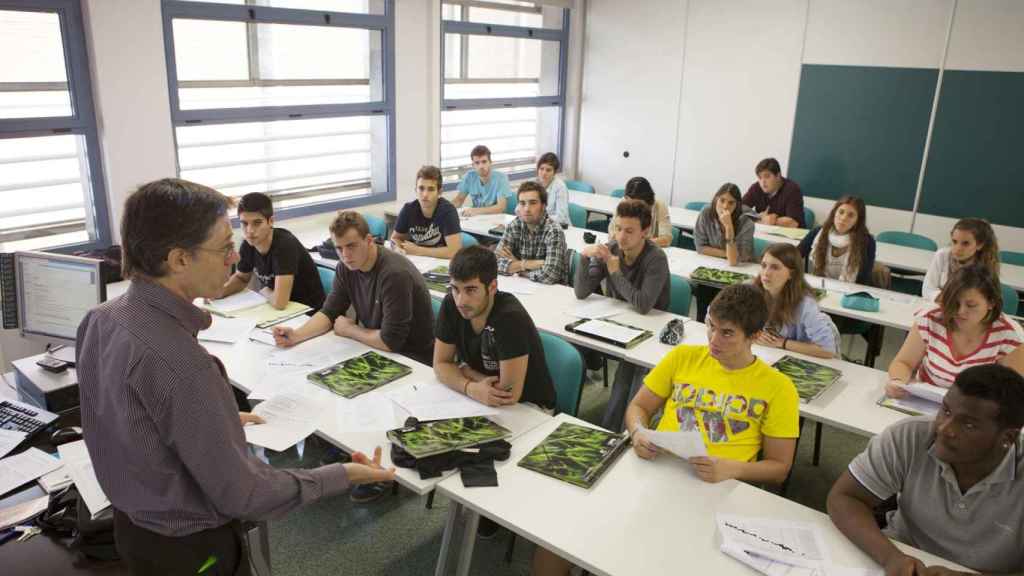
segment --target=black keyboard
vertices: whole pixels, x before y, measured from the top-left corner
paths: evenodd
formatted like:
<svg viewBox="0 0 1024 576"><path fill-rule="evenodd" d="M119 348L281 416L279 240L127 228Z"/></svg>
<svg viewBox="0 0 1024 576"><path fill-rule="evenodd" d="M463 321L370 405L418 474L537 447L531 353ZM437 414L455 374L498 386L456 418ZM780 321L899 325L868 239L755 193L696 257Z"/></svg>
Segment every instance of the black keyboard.
<svg viewBox="0 0 1024 576"><path fill-rule="evenodd" d="M28 438L45 428L56 419L56 415L48 412L33 408L23 403L4 400L0 402L0 429L25 432Z"/></svg>

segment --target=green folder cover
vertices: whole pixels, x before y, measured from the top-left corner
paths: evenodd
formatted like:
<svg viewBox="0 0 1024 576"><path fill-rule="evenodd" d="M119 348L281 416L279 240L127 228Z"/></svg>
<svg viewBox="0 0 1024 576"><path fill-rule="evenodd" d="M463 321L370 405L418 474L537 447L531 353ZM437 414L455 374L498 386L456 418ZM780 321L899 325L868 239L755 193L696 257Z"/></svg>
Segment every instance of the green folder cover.
<svg viewBox="0 0 1024 576"><path fill-rule="evenodd" d="M786 354L772 365L792 380L797 390L801 403L806 403L815 399L836 382L842 375L841 371L831 367L792 356Z"/></svg>
<svg viewBox="0 0 1024 576"><path fill-rule="evenodd" d="M439 266L423 274L428 289L437 292L447 292L450 280L449 270L447 266Z"/></svg>
<svg viewBox="0 0 1024 576"><path fill-rule="evenodd" d="M700 266L694 270L690 277L693 280L716 284L724 286L747 282L754 277L747 274L725 270Z"/></svg>
<svg viewBox="0 0 1024 576"><path fill-rule="evenodd" d="M412 372L412 368L373 351L369 351L360 356L348 359L326 368L308 374L307 379L316 384L340 396L350 399L380 387Z"/></svg>
<svg viewBox="0 0 1024 576"><path fill-rule="evenodd" d="M517 463L520 466L577 486L589 489L625 450L629 443L628 436L571 423L563 423Z"/></svg>
<svg viewBox="0 0 1024 576"><path fill-rule="evenodd" d="M476 416L421 422L414 426L408 426L388 431L387 436L389 441L400 446L413 457L420 458L475 446L510 436L512 432L484 416Z"/></svg>

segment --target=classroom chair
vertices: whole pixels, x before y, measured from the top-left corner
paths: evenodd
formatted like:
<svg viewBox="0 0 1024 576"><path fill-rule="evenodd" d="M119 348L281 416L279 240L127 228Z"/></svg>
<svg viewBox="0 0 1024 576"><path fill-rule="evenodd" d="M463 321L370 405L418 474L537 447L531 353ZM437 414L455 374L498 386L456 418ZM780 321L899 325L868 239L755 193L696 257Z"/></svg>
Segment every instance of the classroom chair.
<svg viewBox="0 0 1024 576"><path fill-rule="evenodd" d="M999 260L1003 263L1013 265L1024 266L1024 252L1005 251L999 251Z"/></svg>
<svg viewBox="0 0 1024 576"><path fill-rule="evenodd" d="M578 228L587 228L587 213L586 209L579 205L574 203L569 203L569 214L571 225Z"/></svg>
<svg viewBox="0 0 1024 576"><path fill-rule="evenodd" d="M336 274L335 270L322 266L317 265L317 269L321 283L323 287L325 294L329 294L333 287L333 282Z"/></svg>
<svg viewBox="0 0 1024 576"><path fill-rule="evenodd" d="M506 202L505 213L509 215L516 215L516 207L518 202L518 198L517 194L513 193L506 196Z"/></svg>
<svg viewBox="0 0 1024 576"><path fill-rule="evenodd" d="M439 315L443 301L442 300L432 296L431 301L435 322Z"/></svg>
<svg viewBox="0 0 1024 576"><path fill-rule="evenodd" d="M1020 304L1020 297L1017 290L1005 284L1001 284L1003 302L1002 311L1007 314L1017 316Z"/></svg>
<svg viewBox="0 0 1024 576"><path fill-rule="evenodd" d="M876 237L877 242L886 243L932 251L938 250L938 246L933 240L921 235L907 232L895 231L880 232ZM892 269L892 290L914 295L921 295L922 283L918 277L923 275L908 271Z"/></svg>
<svg viewBox="0 0 1024 576"><path fill-rule="evenodd" d="M364 217L368 224L369 230L372 236L385 240L387 239L387 225L384 219L379 217L367 214L363 214Z"/></svg>
<svg viewBox="0 0 1024 576"><path fill-rule="evenodd" d="M581 258L580 253L573 249L567 249L566 256L568 260L568 272L567 285L573 286L576 271L579 266L580 260Z"/></svg>
<svg viewBox="0 0 1024 576"><path fill-rule="evenodd" d="M814 212L810 208L804 207L805 224L804 228L809 229L807 230L813 229L816 221Z"/></svg>
<svg viewBox="0 0 1024 576"><path fill-rule="evenodd" d="M623 198L625 193L625 192L624 188L618 188L611 191L610 196L614 198Z"/></svg>
<svg viewBox="0 0 1024 576"><path fill-rule="evenodd" d="M669 311L674 314L686 317L688 318L692 295L691 286L687 280L677 275L670 275L670 300Z"/></svg>
<svg viewBox="0 0 1024 576"><path fill-rule="evenodd" d="M681 234L681 232L679 228L673 226L671 230L672 232L672 237L671 246L679 246Z"/></svg>
<svg viewBox="0 0 1024 576"><path fill-rule="evenodd" d="M472 235L466 232L461 232L462 247L472 246L478 244L478 240Z"/></svg>
<svg viewBox="0 0 1024 576"><path fill-rule="evenodd" d="M558 337L542 331L540 334L547 365L556 390L556 413L565 413L575 417L578 412L585 373L583 360L579 351L572 345Z"/></svg>
<svg viewBox="0 0 1024 576"><path fill-rule="evenodd" d="M754 252L757 262L761 262L760 261L766 249L770 246L771 242L766 240L755 237L753 241L754 245Z"/></svg>
<svg viewBox="0 0 1024 576"><path fill-rule="evenodd" d="M710 202L696 201L690 201L692 202L687 202L683 207L688 210L698 211L702 211Z"/></svg>
<svg viewBox="0 0 1024 576"><path fill-rule="evenodd" d="M590 230L606 233L608 233L609 229L610 221L610 217L602 215L600 216L604 216L604 219L596 220L588 220L585 227Z"/></svg>
<svg viewBox="0 0 1024 576"><path fill-rule="evenodd" d="M566 187L570 190L593 194L595 190L593 186L582 181L576 180L565 180Z"/></svg>

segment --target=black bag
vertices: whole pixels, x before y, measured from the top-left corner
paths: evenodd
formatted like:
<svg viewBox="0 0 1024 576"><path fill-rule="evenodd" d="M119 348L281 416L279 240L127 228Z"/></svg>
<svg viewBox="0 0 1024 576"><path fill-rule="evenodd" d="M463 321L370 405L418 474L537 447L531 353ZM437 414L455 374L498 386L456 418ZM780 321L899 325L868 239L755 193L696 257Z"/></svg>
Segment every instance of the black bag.
<svg viewBox="0 0 1024 576"><path fill-rule="evenodd" d="M98 260L101 260L101 272L105 285L123 280L122 271L122 251L120 245L113 245L109 247L92 250L75 252L74 255Z"/></svg>
<svg viewBox="0 0 1024 576"><path fill-rule="evenodd" d="M37 520L37 525L44 533L63 539L71 539L67 546L78 555L77 562L104 561L115 561L120 559L115 546L113 523L113 508L107 508L96 519L92 519L89 511L80 496L76 487L72 485L65 489L51 494L47 510Z"/></svg>
<svg viewBox="0 0 1024 576"><path fill-rule="evenodd" d="M497 486L496 474L492 462L508 460L512 447L506 440L500 439L462 450L456 450L417 459L397 444L391 443L391 462L398 467L414 469L420 473L421 480L439 477L446 470L457 468L461 471L464 484L468 486ZM404 426L415 426L420 423L415 417L409 417Z"/></svg>

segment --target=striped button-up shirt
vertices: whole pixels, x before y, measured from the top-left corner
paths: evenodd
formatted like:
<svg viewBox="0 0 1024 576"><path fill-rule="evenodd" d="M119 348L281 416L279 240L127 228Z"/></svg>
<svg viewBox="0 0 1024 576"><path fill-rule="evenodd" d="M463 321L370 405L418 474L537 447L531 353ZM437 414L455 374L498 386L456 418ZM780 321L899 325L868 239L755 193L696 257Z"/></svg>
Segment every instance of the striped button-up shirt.
<svg viewBox="0 0 1024 576"><path fill-rule="evenodd" d="M520 260L544 260L543 268L527 272L525 276L531 280L546 284L557 284L567 280L566 242L564 232L555 220L545 214L543 221L533 230L519 217L509 223L496 251L506 248ZM512 261L508 258L498 257L498 271L506 275Z"/></svg>
<svg viewBox="0 0 1024 576"><path fill-rule="evenodd" d="M253 520L277 516L319 498L344 491L349 485L343 466L336 464L312 470L278 470L249 455L234 399L222 364L197 344L197 332L210 326L210 315L155 282L136 279L126 294L91 310L77 330L77 359L83 431L98 481L114 507L128 515L135 525L166 536L182 536L223 525L234 519Z"/></svg>

